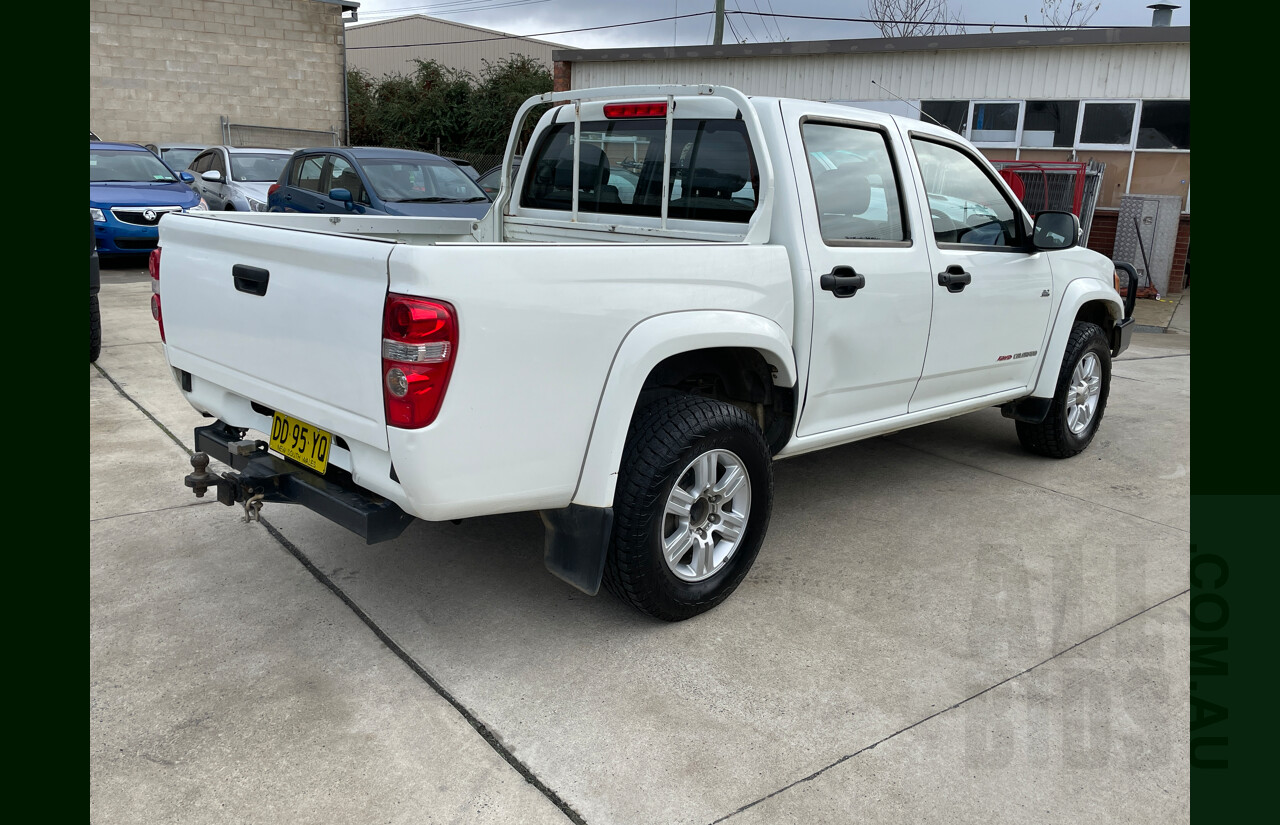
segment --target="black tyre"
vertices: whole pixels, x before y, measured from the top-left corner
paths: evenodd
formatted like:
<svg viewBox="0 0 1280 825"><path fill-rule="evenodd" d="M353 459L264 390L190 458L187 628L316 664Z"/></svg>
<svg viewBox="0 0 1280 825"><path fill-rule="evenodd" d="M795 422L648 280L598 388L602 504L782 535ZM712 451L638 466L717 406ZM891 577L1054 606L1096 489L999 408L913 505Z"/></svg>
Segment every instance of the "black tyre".
<svg viewBox="0 0 1280 825"><path fill-rule="evenodd" d="M1111 371L1110 349L1106 334L1098 325L1088 322L1077 322L1068 342L1050 411L1044 421L1038 424L1021 421L1015 422L1021 446L1030 451L1047 457L1064 458L1079 454L1089 445L1097 431L1107 404Z"/></svg>
<svg viewBox="0 0 1280 825"><path fill-rule="evenodd" d="M101 343L101 324L98 295L90 295L91 313L91 340L90 359L91 363L95 362L100 355Z"/></svg>
<svg viewBox="0 0 1280 825"><path fill-rule="evenodd" d="M732 404L689 395L678 395L660 399L639 412L633 421L623 455L614 507L614 528L603 582L612 593L647 614L667 621L682 621L715 607L733 592L748 572L760 548L769 521L773 490L771 454L753 417Z"/></svg>

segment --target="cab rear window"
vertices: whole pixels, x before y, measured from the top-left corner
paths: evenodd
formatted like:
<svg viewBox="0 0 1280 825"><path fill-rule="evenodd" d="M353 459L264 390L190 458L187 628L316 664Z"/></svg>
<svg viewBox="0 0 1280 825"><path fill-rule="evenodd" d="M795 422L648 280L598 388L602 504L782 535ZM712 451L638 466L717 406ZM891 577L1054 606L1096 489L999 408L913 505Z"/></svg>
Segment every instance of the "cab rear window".
<svg viewBox="0 0 1280 825"><path fill-rule="evenodd" d="M668 218L747 223L757 206L758 171L743 122L736 120L714 119L674 119L668 205ZM580 212L659 217L662 209L665 120L651 119L583 121L580 131L582 145L579 153L578 208ZM522 207L568 211L572 209L573 188L574 124L562 122L545 131L533 154L521 198Z"/></svg>

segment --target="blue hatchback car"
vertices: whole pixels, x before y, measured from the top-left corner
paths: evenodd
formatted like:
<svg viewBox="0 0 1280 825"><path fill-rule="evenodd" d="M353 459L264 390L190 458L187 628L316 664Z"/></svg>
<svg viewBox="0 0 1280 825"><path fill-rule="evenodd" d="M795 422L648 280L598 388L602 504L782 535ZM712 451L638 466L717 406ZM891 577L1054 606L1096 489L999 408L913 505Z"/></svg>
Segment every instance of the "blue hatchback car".
<svg viewBox="0 0 1280 825"><path fill-rule="evenodd" d="M90 141L90 209L99 256L146 253L157 246L159 221L166 213L199 210L207 208L202 198L187 184L195 179L189 172L176 173L145 147L134 144Z"/></svg>
<svg viewBox="0 0 1280 825"><path fill-rule="evenodd" d="M399 149L355 147L351 148L326 147L299 150L292 156L280 179L268 192L268 211L338 214L350 213L406 216L479 218L486 214L490 205L488 197L472 179L449 160L429 153Z"/></svg>

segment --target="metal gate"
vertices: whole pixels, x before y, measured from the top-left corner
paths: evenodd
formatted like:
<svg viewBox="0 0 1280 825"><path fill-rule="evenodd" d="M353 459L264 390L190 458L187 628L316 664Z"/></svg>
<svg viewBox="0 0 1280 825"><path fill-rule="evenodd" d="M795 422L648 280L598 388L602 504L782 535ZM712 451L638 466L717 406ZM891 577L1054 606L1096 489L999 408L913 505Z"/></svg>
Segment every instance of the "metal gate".
<svg viewBox="0 0 1280 825"><path fill-rule="evenodd" d="M1105 165L1096 161L1089 162L996 160L991 162L1011 184L1016 192L1021 188L1020 200L1032 215L1048 210L1072 212L1079 218L1083 234L1081 244L1087 244Z"/></svg>
<svg viewBox="0 0 1280 825"><path fill-rule="evenodd" d="M221 124L223 143L227 145L265 148L294 149L322 146L327 147L340 145L339 135L336 130L313 130L231 123L228 117L222 115Z"/></svg>

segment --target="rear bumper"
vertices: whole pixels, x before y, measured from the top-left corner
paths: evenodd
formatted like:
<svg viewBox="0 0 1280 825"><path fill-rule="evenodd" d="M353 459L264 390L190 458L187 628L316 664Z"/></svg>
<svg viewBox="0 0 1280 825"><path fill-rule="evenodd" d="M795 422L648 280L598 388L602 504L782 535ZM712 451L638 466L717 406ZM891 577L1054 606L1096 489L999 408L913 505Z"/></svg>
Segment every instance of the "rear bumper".
<svg viewBox="0 0 1280 825"><path fill-rule="evenodd" d="M187 478L187 484L195 489L198 496L203 495L202 487L216 487L218 500L228 506L250 500L299 504L364 538L369 545L398 537L414 519L397 505L351 482L323 476L271 454L267 451L265 442L243 440L242 431L218 421L213 424L194 429L195 450L232 467L234 471L222 474L208 473L199 479L199 469Z"/></svg>

